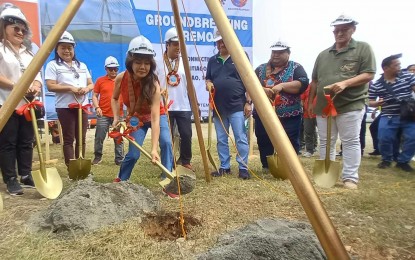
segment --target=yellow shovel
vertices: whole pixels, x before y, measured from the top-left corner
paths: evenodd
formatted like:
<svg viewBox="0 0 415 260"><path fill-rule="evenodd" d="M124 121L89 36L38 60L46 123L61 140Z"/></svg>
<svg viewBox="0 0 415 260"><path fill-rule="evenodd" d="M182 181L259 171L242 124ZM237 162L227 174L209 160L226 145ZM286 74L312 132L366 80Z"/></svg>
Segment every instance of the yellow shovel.
<svg viewBox="0 0 415 260"><path fill-rule="evenodd" d="M321 160L322 159L316 160L313 169L313 177L316 184L321 187L326 188L330 188L334 186L339 178L340 174L341 167L340 166L340 162L332 161L330 159L331 132L332 117L329 112L327 119L327 127L326 150L326 154L325 159Z"/></svg>
<svg viewBox="0 0 415 260"><path fill-rule="evenodd" d="M0 195L0 211L4 210L3 209L3 200L1 194Z"/></svg>
<svg viewBox="0 0 415 260"><path fill-rule="evenodd" d="M75 95L74 94L75 99L77 102L79 106L78 107L78 131L79 136L78 143L79 151L79 155L78 159L71 159L68 166L69 178L73 180L78 180L88 178L86 177L90 174L91 168L91 160L89 159L84 159L83 156L82 132L82 109L81 105Z"/></svg>
<svg viewBox="0 0 415 260"><path fill-rule="evenodd" d="M211 146L212 132L212 110L209 104L208 117L208 142L206 150L207 152L208 158L214 169L214 170L218 172L218 169L214 159L210 151Z"/></svg>
<svg viewBox="0 0 415 260"><path fill-rule="evenodd" d="M40 166L40 170L32 171L32 175L35 187L40 194L45 197L49 199L54 199L58 197L63 189L63 185L62 180L56 168L54 167L50 168L46 168L41 148L41 144L39 135L37 122L34 110L31 106L29 109L31 114L32 122L36 143L39 158Z"/></svg>
<svg viewBox="0 0 415 260"><path fill-rule="evenodd" d="M272 155L267 156L268 169L273 176L273 177L284 180L288 178L288 176L287 172L282 166L281 160L279 158L277 154L278 153L275 153Z"/></svg>

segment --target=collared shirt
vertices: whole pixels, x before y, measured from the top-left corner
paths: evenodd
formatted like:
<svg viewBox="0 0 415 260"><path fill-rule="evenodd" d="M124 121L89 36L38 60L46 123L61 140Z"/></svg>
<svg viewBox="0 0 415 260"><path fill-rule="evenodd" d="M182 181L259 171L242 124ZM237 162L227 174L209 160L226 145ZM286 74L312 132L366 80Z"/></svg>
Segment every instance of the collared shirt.
<svg viewBox="0 0 415 260"><path fill-rule="evenodd" d="M19 50L19 54L21 62L23 66L22 68L19 60L16 56L14 52L7 47L0 41L0 75L14 82L17 82L23 74L23 70L25 70L33 59L33 57L26 49L23 44ZM11 93L12 89L4 88L0 88L0 105L3 105L5 101ZM35 78L36 81L42 82L40 73L38 73ZM17 108L27 103L23 100L21 100L16 108Z"/></svg>
<svg viewBox="0 0 415 260"><path fill-rule="evenodd" d="M74 60L72 63L72 67L76 69L77 75L70 69L71 67L64 62L58 64L54 59L47 64L45 71L45 80L55 80L57 84L65 84L74 86L80 88L84 88L88 85L87 80L92 78L87 67L84 63L80 62L79 67ZM56 92L55 95L56 100L55 103L56 108L68 108L69 104L77 102L72 92ZM88 96L86 95L77 95L76 97L80 103L84 105L89 103Z"/></svg>
<svg viewBox="0 0 415 260"><path fill-rule="evenodd" d="M382 116L400 115L400 101L403 100L413 99L412 95L414 92L412 88L415 86L415 75L407 72L401 72L396 78L395 82L391 83L385 82L383 74L369 89L369 99L374 100L378 97L383 98L384 102L382 106ZM394 95L390 92L393 91Z"/></svg>
<svg viewBox="0 0 415 260"><path fill-rule="evenodd" d="M206 79L212 81L215 88L215 95L214 99L215 105L220 115L229 115L244 110L246 99L245 93L246 91L240 76L230 56L225 60L218 54L216 54L209 59L207 67Z"/></svg>
<svg viewBox="0 0 415 260"><path fill-rule="evenodd" d="M368 43L357 41L352 39L347 47L337 51L335 45L321 52L318 56L315 63L312 75L312 79L317 82L317 98L316 105L314 110L317 115L321 115L323 108L327 106L327 102L324 96L325 92L324 87L335 83L349 79L364 73L376 73L376 63L374 54ZM363 109L365 105L368 95L369 82L361 85L348 88L336 96L333 102L339 114Z"/></svg>
<svg viewBox="0 0 415 260"><path fill-rule="evenodd" d="M111 79L107 75L100 77L99 77L94 85L94 92L98 94L99 94L99 106L101 110L103 115L107 117L114 117L113 112L111 106L111 101L114 88L115 84L115 79ZM122 96L121 94L119 99L120 105L120 113L122 116Z"/></svg>
<svg viewBox="0 0 415 260"><path fill-rule="evenodd" d="M179 66L177 74L180 76L180 83L176 86L171 86L167 84L167 75L169 72L165 63L163 59L157 62L158 66L157 65L158 70L157 73L159 78L160 84L161 89L166 89L166 85L168 89L168 96L167 105L171 101L173 101L168 111L191 111L190 101L189 101L187 89L187 82L183 62L181 57L179 57ZM175 60L169 59L173 69L175 65Z"/></svg>

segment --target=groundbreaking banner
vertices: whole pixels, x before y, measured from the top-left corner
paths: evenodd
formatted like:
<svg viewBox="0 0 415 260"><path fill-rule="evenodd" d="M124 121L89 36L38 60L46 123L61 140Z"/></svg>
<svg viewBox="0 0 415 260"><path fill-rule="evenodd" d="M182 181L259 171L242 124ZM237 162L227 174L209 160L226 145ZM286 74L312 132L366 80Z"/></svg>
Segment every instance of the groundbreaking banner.
<svg viewBox="0 0 415 260"><path fill-rule="evenodd" d="M110 55L116 57L120 63L120 71L125 70L124 62L128 45L131 39L141 34L148 38L153 44L156 51L156 60L160 60L165 49L164 42L164 35L167 30L175 25L170 0L153 0L149 1L137 0L86 0L82 5L80 9L67 29L74 37L76 42L75 54L78 59L87 64L94 81L99 77L105 75L104 64L105 58ZM208 94L205 89L204 76L209 58L218 52L213 41L213 35L215 24L203 0L183 0L184 8L179 0L180 13L182 21L189 58L191 73L203 117L207 117L208 105ZM228 16L229 20L246 52L252 61L252 0L221 0L223 7ZM68 4L69 0L50 1L45 0L37 1L13 1L17 2L39 2L41 22L40 26L43 40L45 38ZM48 120L56 120L56 115L54 104L54 94L46 92L46 108ZM32 8L29 13L38 13L38 9ZM54 57L53 52L48 60Z"/></svg>

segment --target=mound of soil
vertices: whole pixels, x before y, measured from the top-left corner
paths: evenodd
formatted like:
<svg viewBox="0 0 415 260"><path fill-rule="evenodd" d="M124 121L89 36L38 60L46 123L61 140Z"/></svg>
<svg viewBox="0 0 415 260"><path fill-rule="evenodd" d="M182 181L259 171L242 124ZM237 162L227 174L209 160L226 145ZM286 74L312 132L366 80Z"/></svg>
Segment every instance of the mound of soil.
<svg viewBox="0 0 415 260"><path fill-rule="evenodd" d="M178 213L161 213L157 215L148 216L144 218L141 225L144 231L148 236L158 240L175 240L183 236L180 214ZM192 227L201 225L201 222L197 219L187 215L183 215L184 225L184 230L186 234L190 231Z"/></svg>
<svg viewBox="0 0 415 260"><path fill-rule="evenodd" d="M192 192L195 187L196 183L196 179L189 176L184 175L180 175L178 179L179 179L180 187L180 193L183 195L187 194L191 192ZM177 195L179 194L179 190L177 182L177 178L176 176L165 188L166 192L172 193Z"/></svg>
<svg viewBox="0 0 415 260"><path fill-rule="evenodd" d="M139 218L144 217L146 214L158 212L160 208L159 200L146 188L139 185L126 182L114 183L98 183L91 180L83 180L77 182L57 199L51 203L47 209L33 216L29 222L32 230L37 231L49 231L62 234L83 233L101 228L110 225L120 223L125 220L132 217Z"/></svg>
<svg viewBox="0 0 415 260"><path fill-rule="evenodd" d="M228 259L248 260L257 259L302 259L306 260L317 259L327 259L310 225L306 223L296 222L291 222L283 220L273 219L259 220L240 229L224 235L220 237L215 247L198 257L199 260Z"/></svg>

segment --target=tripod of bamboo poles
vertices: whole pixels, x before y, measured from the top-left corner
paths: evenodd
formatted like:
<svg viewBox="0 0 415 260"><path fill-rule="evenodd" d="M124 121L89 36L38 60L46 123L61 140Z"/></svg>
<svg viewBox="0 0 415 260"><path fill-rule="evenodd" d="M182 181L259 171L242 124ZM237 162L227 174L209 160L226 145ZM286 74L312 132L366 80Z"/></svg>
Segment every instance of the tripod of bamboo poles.
<svg viewBox="0 0 415 260"><path fill-rule="evenodd" d="M326 254L329 259L350 259L342 243L315 190L307 176L287 136L283 134L284 130L275 113L272 109L265 94L262 90L262 87L250 65L250 64L239 42L219 1L215 0L204 0L222 36L224 42L227 47L241 77L243 82L256 106L259 115L269 136L271 141L281 157L281 161L286 165L289 172L289 178L309 220Z"/></svg>

